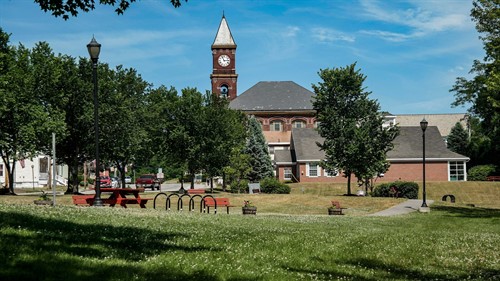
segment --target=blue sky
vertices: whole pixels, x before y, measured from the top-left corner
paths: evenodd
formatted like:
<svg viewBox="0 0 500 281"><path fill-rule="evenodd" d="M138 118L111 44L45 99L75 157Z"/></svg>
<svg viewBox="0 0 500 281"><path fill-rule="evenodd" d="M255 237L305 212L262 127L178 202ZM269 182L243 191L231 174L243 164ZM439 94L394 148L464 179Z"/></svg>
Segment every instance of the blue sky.
<svg viewBox="0 0 500 281"><path fill-rule="evenodd" d="M466 108L452 108L453 94L449 92L457 77L467 77L474 59L482 59L484 52L470 16L471 0L434 0L360 1L320 0L309 1L289 0L226 0L212 1L191 0L175 10L167 0L141 0L131 5L124 15L117 16L112 7L98 5L96 9L65 21L42 11L32 0L0 0L0 27L11 36L11 45L21 43L30 48L38 41L47 41L56 53L88 57L86 47L93 35L102 46L100 62L134 68L148 81L156 87L162 85L175 87L179 91L186 87L195 87L203 93L211 88L209 76L212 70L211 45L224 12L237 46L236 63L239 95L259 81L293 81L311 90L311 85L319 82L318 70L327 68L342 67L355 62L367 78L364 84L371 93L370 97L379 101L382 110L397 114L465 113Z"/></svg>

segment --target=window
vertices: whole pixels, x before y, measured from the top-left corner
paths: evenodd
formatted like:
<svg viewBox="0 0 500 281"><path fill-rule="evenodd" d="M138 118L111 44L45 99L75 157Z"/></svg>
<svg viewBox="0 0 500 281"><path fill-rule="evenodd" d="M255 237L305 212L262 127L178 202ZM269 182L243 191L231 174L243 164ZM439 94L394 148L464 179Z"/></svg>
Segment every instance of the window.
<svg viewBox="0 0 500 281"><path fill-rule="evenodd" d="M285 167L284 170L284 180L292 180L292 168L290 167Z"/></svg>
<svg viewBox="0 0 500 281"><path fill-rule="evenodd" d="M272 131L282 131L282 122L280 121L272 121L270 125L271 132Z"/></svg>
<svg viewBox="0 0 500 281"><path fill-rule="evenodd" d="M449 180L452 181L464 181L466 180L465 173L465 162L450 161L449 164Z"/></svg>
<svg viewBox="0 0 500 281"><path fill-rule="evenodd" d="M307 163L306 166L306 175L309 177L318 177L319 173L319 168L320 170L318 163Z"/></svg>
<svg viewBox="0 0 500 281"><path fill-rule="evenodd" d="M3 164L0 164L0 177L3 177L4 173L4 171Z"/></svg>
<svg viewBox="0 0 500 281"><path fill-rule="evenodd" d="M306 127L306 123L304 121L300 120L295 120L297 121L293 121L293 128L304 128Z"/></svg>
<svg viewBox="0 0 500 281"><path fill-rule="evenodd" d="M272 155L274 154L275 148L274 146L269 146L269 154Z"/></svg>

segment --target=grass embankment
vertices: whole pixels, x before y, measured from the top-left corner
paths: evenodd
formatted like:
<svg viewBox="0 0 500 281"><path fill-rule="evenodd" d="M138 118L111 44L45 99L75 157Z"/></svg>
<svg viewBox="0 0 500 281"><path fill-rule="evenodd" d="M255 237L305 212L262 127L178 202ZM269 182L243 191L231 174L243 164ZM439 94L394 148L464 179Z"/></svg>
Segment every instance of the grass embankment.
<svg viewBox="0 0 500 281"><path fill-rule="evenodd" d="M0 204L0 280L287 280L498 280L500 273L500 210L446 206L437 206L428 214L414 213L410 215L395 217L304 216L264 215L251 216L233 215L218 215L146 209L84 208L69 206L49 207L45 206Z"/></svg>
<svg viewBox="0 0 500 281"><path fill-rule="evenodd" d="M341 202L342 207L348 208L343 212L348 216L361 216L381 211L404 201L404 199L361 197L347 197L342 195L346 193L346 184L308 183L310 184L291 184L291 194L285 195L261 194L235 194L217 191L213 195L217 197L228 197L231 203L237 207L241 206L244 200L249 200L258 207L258 214L280 214L303 215L325 215L332 200ZM500 182L428 182L426 186L427 200L434 200L436 205L451 205L440 200L445 194L454 194L456 201L455 206L465 206L473 203L476 207L493 208L500 208ZM17 204L33 204L33 200L37 199L40 189L32 195L14 196L0 196L0 203ZM57 196L56 201L57 205L72 205L71 195ZM159 197L157 203L159 209L165 209L165 197ZM158 193L147 191L141 197L152 198ZM231 208L231 214L240 214L239 208ZM172 210L177 208L176 198L172 198ZM33 192L32 189L19 189L15 192ZM187 210L188 199L184 199L184 206ZM353 184L352 193L356 193L357 187ZM147 207L152 208L154 202L148 202ZM419 198L422 198L422 188L420 188ZM109 195L103 193L103 197ZM131 208L137 208L133 204ZM45 191L51 193L50 189ZM64 191L61 187L60 192Z"/></svg>

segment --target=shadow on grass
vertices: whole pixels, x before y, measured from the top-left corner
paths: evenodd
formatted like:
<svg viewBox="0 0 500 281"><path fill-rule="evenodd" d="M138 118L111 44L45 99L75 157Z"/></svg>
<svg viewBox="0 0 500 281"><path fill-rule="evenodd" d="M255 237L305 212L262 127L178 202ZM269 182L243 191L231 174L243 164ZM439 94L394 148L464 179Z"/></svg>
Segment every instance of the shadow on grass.
<svg viewBox="0 0 500 281"><path fill-rule="evenodd" d="M321 280L343 279L365 281L392 280L440 280L447 281L470 280L499 280L494 278L500 278L500 270L490 269L479 269L474 272L460 273L454 274L449 272L445 273L431 272L423 272L419 270L405 268L395 264L387 264L375 259L360 258L351 260L341 261L336 261L336 267L330 270L324 269L302 269L286 267L282 267L289 271L296 272L308 275L314 275ZM324 265L330 267L332 265Z"/></svg>
<svg viewBox="0 0 500 281"><path fill-rule="evenodd" d="M447 206L432 206L433 210L445 212L453 216L472 218L500 218L500 209L494 209L474 207Z"/></svg>
<svg viewBox="0 0 500 281"><path fill-rule="evenodd" d="M0 280L80 280L85 279L108 280L130 280L135 276L139 280L220 280L216 276L204 271L200 271L187 275L172 268L151 268L140 262L156 255L179 251L189 252L218 251L218 249L208 248L201 246L186 246L175 243L178 238L189 236L182 233L160 232L144 228L90 224L80 224L53 218L39 217L27 214L0 212L0 228L3 234L0 238L0 258L2 262L0 269ZM112 260L121 265L124 261L131 266L113 266L99 261L108 259Z"/></svg>

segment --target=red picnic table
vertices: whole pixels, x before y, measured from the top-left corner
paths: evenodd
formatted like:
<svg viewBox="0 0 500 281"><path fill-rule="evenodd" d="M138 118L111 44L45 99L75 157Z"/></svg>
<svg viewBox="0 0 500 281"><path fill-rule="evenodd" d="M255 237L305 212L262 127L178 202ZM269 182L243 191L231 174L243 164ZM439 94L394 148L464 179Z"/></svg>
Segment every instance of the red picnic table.
<svg viewBox="0 0 500 281"><path fill-rule="evenodd" d="M144 192L144 188L139 188L135 189L131 188L100 188L101 193L101 197L104 204L109 204L110 207L113 207L117 204L127 209L127 204L139 204L141 208L146 208L146 204L150 198L141 198L139 194ZM93 205L94 195L74 195L73 200L74 204L84 204ZM104 198L102 193L110 193L109 198ZM129 196L133 194L133 197Z"/></svg>

